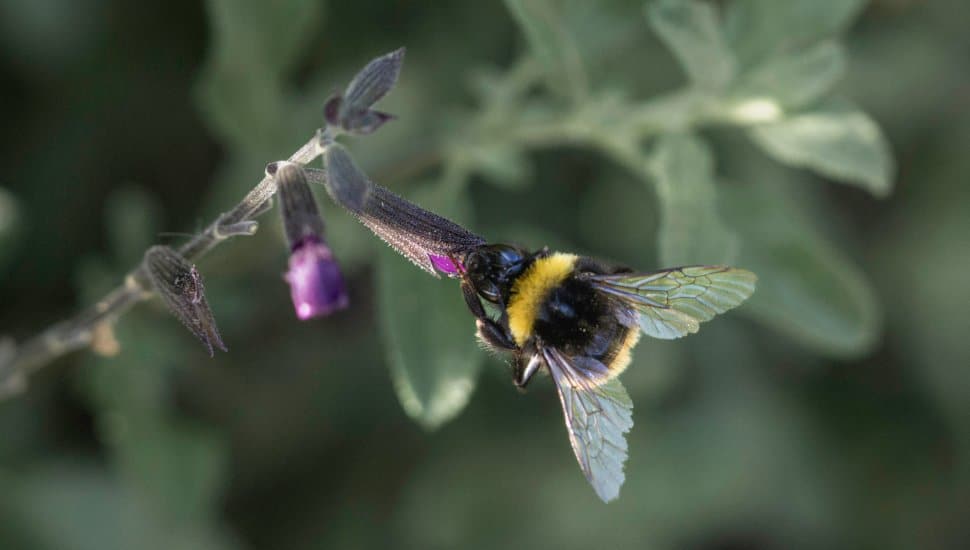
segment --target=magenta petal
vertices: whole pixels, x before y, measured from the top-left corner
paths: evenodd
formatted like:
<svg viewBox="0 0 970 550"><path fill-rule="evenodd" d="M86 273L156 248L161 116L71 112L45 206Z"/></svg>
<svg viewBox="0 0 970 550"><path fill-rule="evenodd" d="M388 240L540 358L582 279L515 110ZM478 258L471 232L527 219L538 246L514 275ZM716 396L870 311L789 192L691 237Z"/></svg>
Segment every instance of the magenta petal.
<svg viewBox="0 0 970 550"><path fill-rule="evenodd" d="M431 254L429 254L429 258L435 268L444 273L449 274L455 274L463 271L460 265L447 257Z"/></svg>
<svg viewBox="0 0 970 550"><path fill-rule="evenodd" d="M342 276L329 248L324 244L315 240L308 240L295 247L289 261L289 270L285 277L291 288L291 295L297 317L303 320L326 315L347 307L349 302Z"/></svg>

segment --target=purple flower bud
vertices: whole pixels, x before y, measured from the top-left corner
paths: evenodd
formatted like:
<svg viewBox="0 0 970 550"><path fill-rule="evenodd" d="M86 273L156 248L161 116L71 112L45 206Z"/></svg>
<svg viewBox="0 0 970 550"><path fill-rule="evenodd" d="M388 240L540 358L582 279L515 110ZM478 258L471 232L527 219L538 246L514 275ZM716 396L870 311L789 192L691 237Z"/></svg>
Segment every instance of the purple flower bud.
<svg viewBox="0 0 970 550"><path fill-rule="evenodd" d="M284 276L291 288L291 295L297 317L303 320L327 315L335 311L346 308L349 302L343 279L338 266L324 238L324 225L307 180L304 168L298 164L286 162L275 165L271 173L276 179L285 232L291 248L288 273Z"/></svg>
<svg viewBox="0 0 970 550"><path fill-rule="evenodd" d="M299 243L294 248L289 261L289 270L285 277L291 288L291 295L297 316L302 320L323 316L348 307L349 301L341 273L328 246L319 239L311 237Z"/></svg>

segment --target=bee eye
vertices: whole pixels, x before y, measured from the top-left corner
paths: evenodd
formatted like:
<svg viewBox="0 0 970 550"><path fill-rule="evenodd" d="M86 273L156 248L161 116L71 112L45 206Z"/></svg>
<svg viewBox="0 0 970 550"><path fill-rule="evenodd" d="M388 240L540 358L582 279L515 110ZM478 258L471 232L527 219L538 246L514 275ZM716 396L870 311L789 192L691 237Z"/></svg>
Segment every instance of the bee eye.
<svg viewBox="0 0 970 550"><path fill-rule="evenodd" d="M522 253L518 250L509 246L504 246L501 248L497 249L498 263L502 265L509 265L521 262L522 258Z"/></svg>
<svg viewBox="0 0 970 550"><path fill-rule="evenodd" d="M469 255L465 262L465 267L467 271L472 272L476 272L479 270L481 262L478 253L474 253Z"/></svg>

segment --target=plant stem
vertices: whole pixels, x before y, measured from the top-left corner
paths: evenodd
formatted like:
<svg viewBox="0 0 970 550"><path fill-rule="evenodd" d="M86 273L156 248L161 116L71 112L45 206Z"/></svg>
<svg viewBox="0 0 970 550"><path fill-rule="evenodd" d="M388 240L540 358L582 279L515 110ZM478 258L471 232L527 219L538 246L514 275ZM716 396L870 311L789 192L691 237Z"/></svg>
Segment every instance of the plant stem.
<svg viewBox="0 0 970 550"><path fill-rule="evenodd" d="M129 273L122 284L105 295L101 300L72 317L51 326L17 346L8 340L0 340L0 398L24 389L29 375L62 355L91 345L97 328L109 326L136 304L151 297L153 292L143 266L139 265ZM225 229L251 220L265 212L276 191L274 178L265 175L242 200L239 204L220 216L178 249L178 253L194 264L222 242L233 236L245 233ZM289 157L288 161L307 164L321 154L318 137L314 136Z"/></svg>
<svg viewBox="0 0 970 550"><path fill-rule="evenodd" d="M692 94L683 91L641 106L634 111L616 105L612 111L608 108L595 117L581 112L561 114L519 126L514 125L515 113L505 113L503 107L493 105L485 118L499 117L498 125L505 129L501 138L531 149L571 143L583 143L601 148L615 160L639 173L637 146L644 139L667 127L690 127L698 122L698 99ZM138 266L127 275L124 282L95 304L71 318L56 324L17 346L8 340L0 340L0 398L25 388L28 375L62 355L91 345L97 328L110 326L133 306L153 296L151 285L142 266ZM273 177L264 176L237 205L220 216L178 249L178 253L194 264L220 243L233 236L248 233L233 229L256 218L267 210L277 189ZM511 98L521 95L538 76L533 63L526 59L511 70L505 94ZM289 161L307 165L323 152L320 143L334 139L329 128L308 141L289 157ZM450 179L461 181L467 176L467 165L448 161L448 153L435 152L421 168L443 162L456 171ZM475 130L487 135L474 136L478 140L497 139L485 123ZM320 174L308 173L311 180Z"/></svg>

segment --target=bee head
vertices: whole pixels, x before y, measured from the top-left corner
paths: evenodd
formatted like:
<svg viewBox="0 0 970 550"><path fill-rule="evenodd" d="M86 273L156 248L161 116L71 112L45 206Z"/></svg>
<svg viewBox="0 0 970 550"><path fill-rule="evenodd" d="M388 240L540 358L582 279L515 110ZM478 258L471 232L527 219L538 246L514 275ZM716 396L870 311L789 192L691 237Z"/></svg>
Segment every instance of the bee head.
<svg viewBox="0 0 970 550"><path fill-rule="evenodd" d="M515 246L500 244L482 246L468 254L464 261L467 276L477 292L484 298L493 303L499 303L507 293L513 280L525 269L531 256L523 250Z"/></svg>

